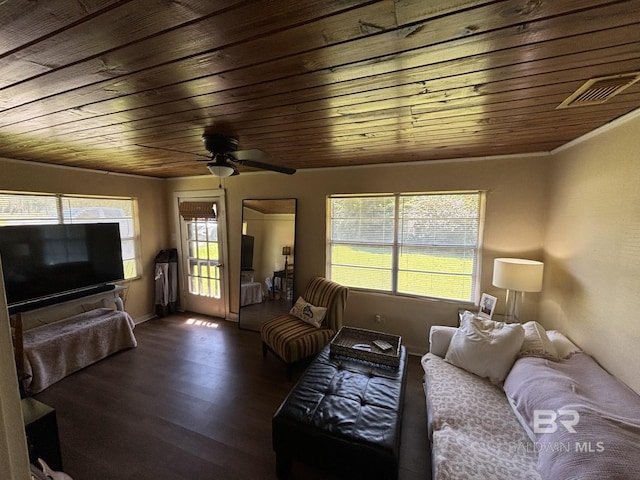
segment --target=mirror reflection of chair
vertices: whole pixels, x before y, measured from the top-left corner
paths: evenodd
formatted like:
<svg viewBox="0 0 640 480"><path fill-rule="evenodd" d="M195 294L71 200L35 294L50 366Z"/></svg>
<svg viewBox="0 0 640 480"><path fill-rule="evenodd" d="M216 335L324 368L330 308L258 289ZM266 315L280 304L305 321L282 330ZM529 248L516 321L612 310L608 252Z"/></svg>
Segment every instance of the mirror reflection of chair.
<svg viewBox="0 0 640 480"><path fill-rule="evenodd" d="M269 350L287 365L287 375L291 378L293 365L314 356L322 350L342 326L342 321L348 295L348 288L321 277L316 277L307 286L302 296L304 300L317 307L325 307L327 311L322 323L319 328L289 313L277 316L267 321L262 325L261 332L263 354L265 358Z"/></svg>

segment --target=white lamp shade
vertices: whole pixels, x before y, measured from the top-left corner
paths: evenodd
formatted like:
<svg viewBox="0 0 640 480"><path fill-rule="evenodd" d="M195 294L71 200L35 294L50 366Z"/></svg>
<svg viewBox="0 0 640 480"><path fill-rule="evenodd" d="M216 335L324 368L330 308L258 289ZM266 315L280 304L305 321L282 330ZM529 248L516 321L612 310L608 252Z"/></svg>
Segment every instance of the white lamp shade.
<svg viewBox="0 0 640 480"><path fill-rule="evenodd" d="M530 260L513 258L498 258L494 260L493 285L500 288L524 292L538 292L542 290L543 270L544 265L542 262Z"/></svg>
<svg viewBox="0 0 640 480"><path fill-rule="evenodd" d="M215 163L210 163L206 165L211 174L218 177L226 177L231 176L234 172L233 167L227 165Z"/></svg>

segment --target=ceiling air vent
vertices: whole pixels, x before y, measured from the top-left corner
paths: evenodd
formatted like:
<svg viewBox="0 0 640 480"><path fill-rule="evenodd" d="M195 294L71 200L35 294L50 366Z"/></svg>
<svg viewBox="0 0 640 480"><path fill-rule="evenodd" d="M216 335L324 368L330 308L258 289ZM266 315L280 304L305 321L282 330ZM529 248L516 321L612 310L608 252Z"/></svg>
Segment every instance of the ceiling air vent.
<svg viewBox="0 0 640 480"><path fill-rule="evenodd" d="M624 90L639 80L640 80L640 72L629 73L590 79L575 92L559 105L557 108L565 108L601 104Z"/></svg>

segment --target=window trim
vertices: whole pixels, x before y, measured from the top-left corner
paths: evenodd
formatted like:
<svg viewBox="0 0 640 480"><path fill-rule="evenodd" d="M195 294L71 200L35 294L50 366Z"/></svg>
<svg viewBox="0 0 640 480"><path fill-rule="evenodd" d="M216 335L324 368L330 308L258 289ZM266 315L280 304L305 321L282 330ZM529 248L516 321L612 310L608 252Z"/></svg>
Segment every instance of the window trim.
<svg viewBox="0 0 640 480"><path fill-rule="evenodd" d="M346 198L364 198L395 197L393 243L384 245L392 245L391 290L383 290L372 288L348 286L352 290L362 292L425 300L433 300L443 302L468 305L478 305L481 292L483 245L487 190L473 189L471 190L463 190L420 192L368 193L340 194L331 194L326 196L326 247L325 276L331 280L332 259L331 261L332 235L331 223L332 219L331 201L335 199ZM400 205L398 199L404 196L456 195L457 194L478 194L478 229L475 249L476 255L476 264L475 275L471 275L473 283L470 300L454 299L408 293L398 292L399 260L398 249L400 245L399 239ZM382 242L375 245L383 245Z"/></svg>

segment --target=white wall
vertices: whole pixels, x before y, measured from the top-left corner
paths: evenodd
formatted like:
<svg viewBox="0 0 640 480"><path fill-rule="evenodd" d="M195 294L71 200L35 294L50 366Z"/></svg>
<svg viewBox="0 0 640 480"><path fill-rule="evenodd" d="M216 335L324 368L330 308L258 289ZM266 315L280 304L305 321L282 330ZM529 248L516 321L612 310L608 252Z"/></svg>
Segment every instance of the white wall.
<svg viewBox="0 0 640 480"><path fill-rule="evenodd" d="M551 169L549 215L545 245L545 282L540 310L542 324L565 332L580 346L595 357L601 365L640 393L640 304L640 114L636 113L625 123L556 154Z"/></svg>
<svg viewBox="0 0 640 480"><path fill-rule="evenodd" d="M0 479L18 479L25 480L29 478L27 446L21 410L16 368L13 352L8 313L1 264L0 267Z"/></svg>
<svg viewBox="0 0 640 480"><path fill-rule="evenodd" d="M491 286L493 258L500 256L516 256L541 260L547 200L549 156L532 156L526 157L465 161L458 161L355 168L306 170L291 176L268 172L246 173L222 180L226 190L230 252L229 265L232 307L238 303L240 233L243 198L297 198L295 284L296 294L300 294L310 279L317 275L324 276L326 271L326 195L341 193L418 192L453 190L487 190L487 209L485 227L481 290L499 297L498 312L504 311L504 291ZM478 308L473 305L351 291L344 320L348 325L381 330L400 335L411 351L426 352L428 330L433 324L454 325L457 321L457 311L459 307ZM206 189L217 187L218 179L206 177L177 179L168 182L169 191ZM531 295L524 309L526 315L535 319L538 295ZM386 320L383 325L374 323L374 314L381 314Z"/></svg>

